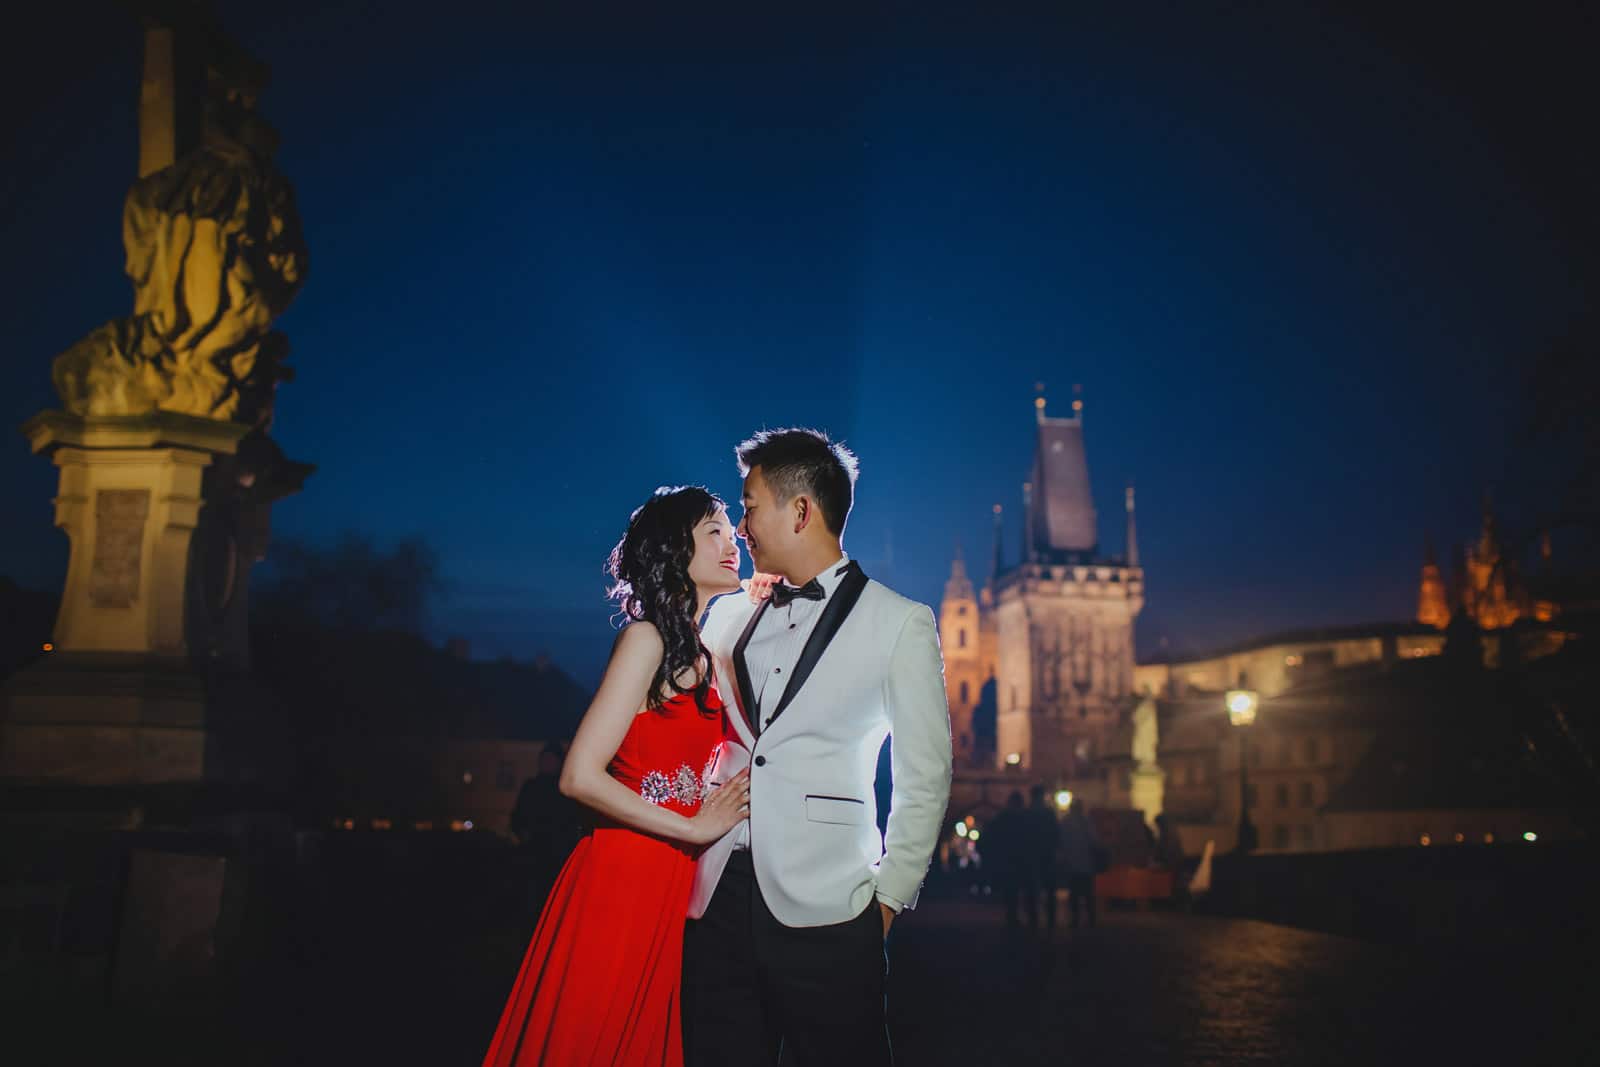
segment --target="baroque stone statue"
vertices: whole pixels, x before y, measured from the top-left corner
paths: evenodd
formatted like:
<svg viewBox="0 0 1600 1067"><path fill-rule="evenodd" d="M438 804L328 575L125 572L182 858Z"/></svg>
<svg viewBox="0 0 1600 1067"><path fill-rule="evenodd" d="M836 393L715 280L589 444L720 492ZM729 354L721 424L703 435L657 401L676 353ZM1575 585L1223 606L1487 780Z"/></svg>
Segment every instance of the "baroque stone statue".
<svg viewBox="0 0 1600 1067"><path fill-rule="evenodd" d="M141 108L141 176L129 189L122 216L127 272L135 291L133 315L101 325L54 360L53 380L66 409L77 415L136 415L161 410L270 428L274 388L289 377L287 338L272 327L304 282L308 258L292 188L273 163L277 134L255 112L256 95L266 82L266 70L205 24L150 31Z"/></svg>
<svg viewBox="0 0 1600 1067"><path fill-rule="evenodd" d="M1158 731L1156 699L1146 691L1141 697L1132 714L1132 733L1131 754L1139 770L1145 771L1154 769L1157 765Z"/></svg>

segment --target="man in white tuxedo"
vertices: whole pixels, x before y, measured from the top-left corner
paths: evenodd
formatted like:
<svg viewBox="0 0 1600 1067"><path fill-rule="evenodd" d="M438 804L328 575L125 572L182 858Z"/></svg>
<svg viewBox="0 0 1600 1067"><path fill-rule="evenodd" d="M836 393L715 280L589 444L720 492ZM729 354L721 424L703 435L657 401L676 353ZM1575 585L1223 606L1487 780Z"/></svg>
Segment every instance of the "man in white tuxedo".
<svg viewBox="0 0 1600 1067"><path fill-rule="evenodd" d="M702 632L737 739L725 743L709 780L714 784L750 767L750 817L700 856L691 897L684 960L684 1030L688 1067L775 1065L785 1047L801 1067L892 1064L885 1018L886 936L895 916L914 905L943 824L951 782L952 748L937 630L932 611L870 580L841 548L858 468L854 455L816 431L792 429L760 432L736 449L744 486L740 528L757 570L783 579L759 605L742 596L726 596L712 606ZM878 832L874 782L880 748L891 735L893 789L886 834Z"/></svg>

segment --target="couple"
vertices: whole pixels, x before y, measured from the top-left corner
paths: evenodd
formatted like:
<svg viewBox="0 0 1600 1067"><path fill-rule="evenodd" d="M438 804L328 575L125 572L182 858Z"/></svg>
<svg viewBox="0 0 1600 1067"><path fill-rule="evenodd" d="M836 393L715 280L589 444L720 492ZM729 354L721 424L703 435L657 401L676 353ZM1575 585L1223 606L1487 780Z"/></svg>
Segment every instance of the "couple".
<svg viewBox="0 0 1600 1067"><path fill-rule="evenodd" d="M736 449L743 485L743 514L735 531L720 500L702 488L661 489L637 510L608 564L627 621L562 769L561 790L592 809L598 824L573 853L545 905L484 1065L758 1065L785 1062L831 1067L892 1063L884 1012L885 939L894 916L915 904L948 804L952 755L940 653L932 612L870 580L841 550L857 469L854 455L819 432L761 431ZM873 784L879 749L892 733L893 792L886 836L878 834ZM738 536L746 541L756 570L779 578L769 591L711 599L740 590Z"/></svg>

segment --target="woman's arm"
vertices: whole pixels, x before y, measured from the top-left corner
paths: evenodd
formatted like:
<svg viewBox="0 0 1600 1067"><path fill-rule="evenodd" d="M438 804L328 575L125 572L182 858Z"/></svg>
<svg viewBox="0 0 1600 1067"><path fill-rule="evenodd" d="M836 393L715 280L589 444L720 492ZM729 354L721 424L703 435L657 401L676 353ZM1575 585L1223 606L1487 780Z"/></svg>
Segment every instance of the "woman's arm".
<svg viewBox="0 0 1600 1067"><path fill-rule="evenodd" d="M624 627L618 637L602 682L578 729L563 766L559 787L563 794L624 825L654 835L696 845L713 842L747 816L748 772L743 772L709 795L696 816L688 817L650 802L609 775L606 769L643 704L665 651L659 631L648 622L634 622Z"/></svg>

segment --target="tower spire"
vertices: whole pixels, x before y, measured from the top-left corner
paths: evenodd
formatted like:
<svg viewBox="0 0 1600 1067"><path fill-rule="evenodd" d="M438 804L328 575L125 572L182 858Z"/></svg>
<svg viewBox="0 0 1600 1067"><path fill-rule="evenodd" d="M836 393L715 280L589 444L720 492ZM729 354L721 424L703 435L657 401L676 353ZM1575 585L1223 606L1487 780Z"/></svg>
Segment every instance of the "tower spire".
<svg viewBox="0 0 1600 1067"><path fill-rule="evenodd" d="M1125 501L1127 520L1126 548L1127 564L1130 568L1140 567L1136 528L1135 511L1135 488L1131 482L1126 488L1125 495Z"/></svg>
<svg viewBox="0 0 1600 1067"><path fill-rule="evenodd" d="M1034 513L1032 495L1032 482L1024 482L1022 486L1024 507L1023 535L1022 544L1022 558L1024 563L1032 562L1034 555L1033 528L1033 517Z"/></svg>
<svg viewBox="0 0 1600 1067"><path fill-rule="evenodd" d="M1002 541L1003 527L1002 505L997 503L993 505L993 533L990 571L988 584L991 589L997 587L999 576L1003 569L1003 545Z"/></svg>
<svg viewBox="0 0 1600 1067"><path fill-rule="evenodd" d="M1425 541L1425 556L1421 574L1417 617L1418 621L1442 630L1448 626L1451 614L1445 584L1437 562L1433 540L1430 534Z"/></svg>

